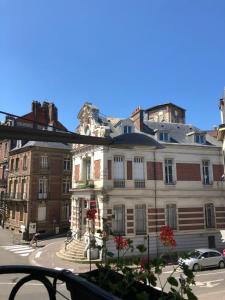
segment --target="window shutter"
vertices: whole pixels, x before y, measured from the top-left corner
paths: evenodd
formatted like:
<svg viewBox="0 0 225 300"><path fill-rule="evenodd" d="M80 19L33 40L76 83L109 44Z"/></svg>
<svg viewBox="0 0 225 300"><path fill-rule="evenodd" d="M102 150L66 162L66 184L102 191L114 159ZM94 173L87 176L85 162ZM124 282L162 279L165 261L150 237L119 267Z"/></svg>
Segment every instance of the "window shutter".
<svg viewBox="0 0 225 300"><path fill-rule="evenodd" d="M111 180L112 178L112 160L108 160L108 180Z"/></svg>
<svg viewBox="0 0 225 300"><path fill-rule="evenodd" d="M132 180L132 161L127 161L127 180Z"/></svg>

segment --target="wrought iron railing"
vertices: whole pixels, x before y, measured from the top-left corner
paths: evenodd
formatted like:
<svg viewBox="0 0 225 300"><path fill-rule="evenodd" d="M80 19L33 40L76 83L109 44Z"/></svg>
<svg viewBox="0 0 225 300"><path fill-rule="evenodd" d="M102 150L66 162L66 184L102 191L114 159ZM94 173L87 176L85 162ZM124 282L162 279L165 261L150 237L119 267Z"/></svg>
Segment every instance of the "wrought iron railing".
<svg viewBox="0 0 225 300"><path fill-rule="evenodd" d="M30 281L35 280L41 282L46 289L50 300L56 300L56 296L59 295L65 299L80 300L92 299L93 300L114 300L119 299L83 278L67 270L58 270L41 267L34 266L12 265L4 265L0 267L0 275L7 274L20 274L25 275L17 281L10 292L8 300L14 300L17 294L23 285ZM63 282L66 284L66 288L70 295L70 299L69 297L64 295L60 288L60 292L57 288L57 284Z"/></svg>

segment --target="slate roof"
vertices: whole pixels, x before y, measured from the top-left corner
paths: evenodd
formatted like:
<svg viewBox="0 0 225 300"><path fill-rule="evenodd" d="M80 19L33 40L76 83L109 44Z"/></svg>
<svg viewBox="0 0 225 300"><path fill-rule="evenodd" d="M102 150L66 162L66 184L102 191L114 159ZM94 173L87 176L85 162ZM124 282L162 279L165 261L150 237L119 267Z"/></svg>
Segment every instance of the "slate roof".
<svg viewBox="0 0 225 300"><path fill-rule="evenodd" d="M150 129L155 132L155 138L157 137L156 133L158 132L156 131L164 131L169 133L169 138L170 138L169 142L171 143L188 144L200 145L202 144L195 143L192 138L191 135L186 135L196 132L202 133L206 133L206 144L209 145L221 146L221 143L218 141L213 137L209 135L208 135L206 131L203 131L196 127L191 124L174 123L160 122L156 122L145 120L144 121L144 125ZM166 142L162 142L163 144ZM146 130L145 131L147 134Z"/></svg>
<svg viewBox="0 0 225 300"><path fill-rule="evenodd" d="M54 149L59 149L70 150L72 149L72 145L70 144L66 144L55 142L49 142L33 141L29 141L21 147L16 147L11 150L12 151L26 148L27 147L38 147Z"/></svg>
<svg viewBox="0 0 225 300"><path fill-rule="evenodd" d="M158 148L165 148L153 138L146 134L140 133L131 133L129 134L124 134L117 136L113 138L111 146L121 145L134 146L148 146Z"/></svg>

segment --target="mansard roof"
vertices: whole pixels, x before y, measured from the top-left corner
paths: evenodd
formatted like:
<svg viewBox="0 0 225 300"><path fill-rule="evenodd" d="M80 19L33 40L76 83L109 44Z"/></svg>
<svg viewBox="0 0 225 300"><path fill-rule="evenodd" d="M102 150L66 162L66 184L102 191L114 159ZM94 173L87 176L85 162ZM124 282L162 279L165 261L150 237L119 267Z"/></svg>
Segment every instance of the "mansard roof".
<svg viewBox="0 0 225 300"><path fill-rule="evenodd" d="M123 145L128 146L149 146L155 148L165 148L153 138L148 135L141 133L131 133L129 134L124 134L117 136L113 138L111 146L113 146L111 147Z"/></svg>

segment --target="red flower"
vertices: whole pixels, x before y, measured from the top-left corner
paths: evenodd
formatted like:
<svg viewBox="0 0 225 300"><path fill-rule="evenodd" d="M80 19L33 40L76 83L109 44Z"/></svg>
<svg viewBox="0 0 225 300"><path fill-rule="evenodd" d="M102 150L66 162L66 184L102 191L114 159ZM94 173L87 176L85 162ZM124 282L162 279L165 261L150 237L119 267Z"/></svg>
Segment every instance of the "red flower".
<svg viewBox="0 0 225 300"><path fill-rule="evenodd" d="M160 228L160 240L164 246L172 247L176 247L176 242L174 238L174 234L172 229L168 226L165 225Z"/></svg>
<svg viewBox="0 0 225 300"><path fill-rule="evenodd" d="M128 241L121 236L115 236L114 241L116 245L116 249L119 250L120 250L124 249L128 247Z"/></svg>
<svg viewBox="0 0 225 300"><path fill-rule="evenodd" d="M148 270L149 269L148 262L148 257L144 256L142 256L140 260L140 271L143 272L147 269Z"/></svg>
<svg viewBox="0 0 225 300"><path fill-rule="evenodd" d="M89 220L94 220L95 218L95 214L97 213L96 209L89 209L88 208L87 213L86 215Z"/></svg>

